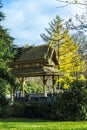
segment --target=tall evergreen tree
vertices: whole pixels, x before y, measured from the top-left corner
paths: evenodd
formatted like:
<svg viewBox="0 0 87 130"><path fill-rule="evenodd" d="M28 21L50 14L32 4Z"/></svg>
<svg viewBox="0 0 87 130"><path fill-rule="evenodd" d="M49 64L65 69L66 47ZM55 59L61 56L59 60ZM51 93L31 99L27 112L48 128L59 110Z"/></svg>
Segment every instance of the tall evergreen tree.
<svg viewBox="0 0 87 130"><path fill-rule="evenodd" d="M0 1L0 22L5 18L4 14L1 12L2 4L1 5L1 0Z"/></svg>
<svg viewBox="0 0 87 130"><path fill-rule="evenodd" d="M84 63L85 62L81 61L81 55L79 54L78 53L79 44L75 45L73 40L69 33L69 30L66 29L63 22L59 16L57 16L55 20L54 20L49 24L50 26L50 28L46 29L46 30L48 34L49 35L41 34L41 36L43 39L44 40L50 44L54 47L56 47L57 52L58 56L58 71L60 72L64 72L65 74L72 75L76 77L78 72L80 72L84 69L83 65ZM60 79L58 76L58 80Z"/></svg>
<svg viewBox="0 0 87 130"><path fill-rule="evenodd" d="M13 78L11 73L10 70L9 65L8 67L8 62L11 61L12 57L13 59L14 52L12 51L13 47L13 38L9 35L8 30L4 28L1 24L2 20L4 20L5 17L2 11L2 4L0 0L0 86L2 86L2 85L4 81L4 80L11 84L14 84L14 78Z"/></svg>

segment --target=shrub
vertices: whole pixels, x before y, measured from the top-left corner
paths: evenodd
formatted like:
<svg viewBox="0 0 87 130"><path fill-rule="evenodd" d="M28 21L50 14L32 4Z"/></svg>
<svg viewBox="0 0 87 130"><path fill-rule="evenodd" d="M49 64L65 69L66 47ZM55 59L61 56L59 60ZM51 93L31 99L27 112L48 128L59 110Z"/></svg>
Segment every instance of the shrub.
<svg viewBox="0 0 87 130"><path fill-rule="evenodd" d="M57 99L54 103L52 107L51 118L51 119L58 120L82 120L86 119L87 111L87 93L86 82L84 81L76 80L72 82L69 90L65 90L63 93L59 93Z"/></svg>
<svg viewBox="0 0 87 130"><path fill-rule="evenodd" d="M11 115L14 117L23 117L24 115L24 103L14 102L15 103L11 105Z"/></svg>
<svg viewBox="0 0 87 130"><path fill-rule="evenodd" d="M84 81L78 80L74 80L70 85L70 89L65 90L61 92L57 95L54 97L56 97L55 100L46 101L42 101L27 103L26 104L21 102L13 102L15 103L11 105L8 103L10 102L5 99L6 98L0 99L0 116L3 117L11 117L9 116L18 117L22 117L35 118L39 118L55 120L64 121L69 120L67 121L78 120L83 120L87 119L87 83Z"/></svg>
<svg viewBox="0 0 87 130"><path fill-rule="evenodd" d="M0 98L0 117L7 117L11 116L11 108L9 104L10 104L10 101L3 97L4 98Z"/></svg>
<svg viewBox="0 0 87 130"><path fill-rule="evenodd" d="M50 111L51 107L50 109L50 103L46 102L42 102L44 101L40 102L34 102L30 104L27 104L25 107L25 116L31 118L42 118L47 119L48 118L50 114L49 115Z"/></svg>

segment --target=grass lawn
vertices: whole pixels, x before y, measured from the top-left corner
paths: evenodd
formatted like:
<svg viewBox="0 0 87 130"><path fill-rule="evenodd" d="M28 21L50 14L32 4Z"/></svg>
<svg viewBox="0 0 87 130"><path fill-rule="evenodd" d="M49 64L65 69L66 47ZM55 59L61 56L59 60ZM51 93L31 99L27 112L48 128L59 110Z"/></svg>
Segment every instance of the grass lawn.
<svg viewBox="0 0 87 130"><path fill-rule="evenodd" d="M0 119L0 130L87 130L87 123L86 121L78 122L64 122L48 121L38 120L34 119L36 120L32 119L28 119L12 118L8 118L6 119Z"/></svg>

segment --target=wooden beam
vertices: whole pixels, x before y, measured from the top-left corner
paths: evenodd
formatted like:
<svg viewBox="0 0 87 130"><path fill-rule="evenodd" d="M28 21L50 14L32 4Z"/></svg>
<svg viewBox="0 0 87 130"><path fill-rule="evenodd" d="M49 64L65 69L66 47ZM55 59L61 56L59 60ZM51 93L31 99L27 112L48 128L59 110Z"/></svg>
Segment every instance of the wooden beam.
<svg viewBox="0 0 87 130"><path fill-rule="evenodd" d="M55 87L56 81L54 75L52 76L53 88L53 93L56 93L56 85Z"/></svg>
<svg viewBox="0 0 87 130"><path fill-rule="evenodd" d="M47 97L46 86L46 84L47 80L45 76L43 76L43 96L46 97Z"/></svg>
<svg viewBox="0 0 87 130"><path fill-rule="evenodd" d="M24 97L25 96L24 89L25 77L20 77L19 79L21 86L21 97Z"/></svg>

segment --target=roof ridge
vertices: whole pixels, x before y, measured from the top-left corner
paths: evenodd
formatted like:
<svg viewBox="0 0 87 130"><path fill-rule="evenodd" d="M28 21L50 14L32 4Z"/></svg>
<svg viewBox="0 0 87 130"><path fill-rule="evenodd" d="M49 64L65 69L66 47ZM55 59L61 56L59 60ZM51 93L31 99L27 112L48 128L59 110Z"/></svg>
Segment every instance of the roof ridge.
<svg viewBox="0 0 87 130"><path fill-rule="evenodd" d="M51 44L46 44L48 43L39 45L35 46L31 46L34 47L38 47L45 46L49 46Z"/></svg>

